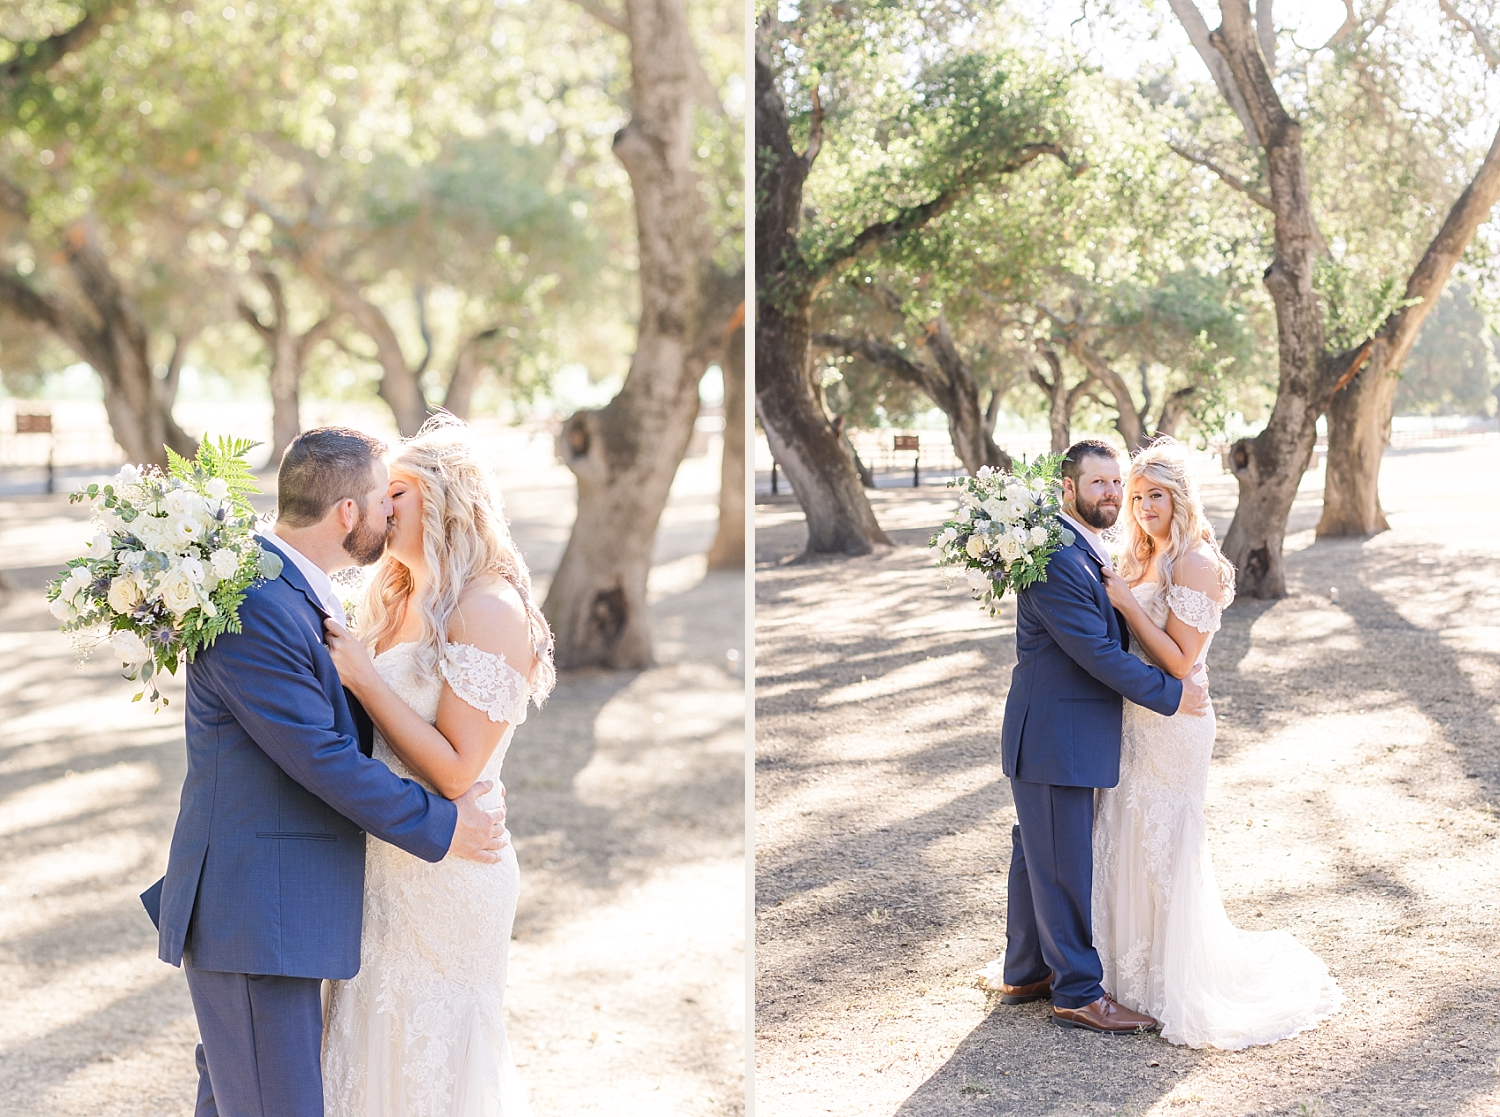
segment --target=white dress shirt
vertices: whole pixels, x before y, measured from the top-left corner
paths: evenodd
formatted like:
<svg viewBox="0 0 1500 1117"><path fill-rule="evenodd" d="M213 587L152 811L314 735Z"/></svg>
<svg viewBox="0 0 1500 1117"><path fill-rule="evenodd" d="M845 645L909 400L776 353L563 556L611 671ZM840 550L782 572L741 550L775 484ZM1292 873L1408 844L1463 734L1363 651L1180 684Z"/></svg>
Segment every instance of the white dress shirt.
<svg viewBox="0 0 1500 1117"><path fill-rule="evenodd" d="M1113 561L1104 544L1101 533L1081 523L1076 519L1064 512L1060 514L1060 518L1078 532L1096 554L1107 569L1114 571Z"/></svg>
<svg viewBox="0 0 1500 1117"><path fill-rule="evenodd" d="M273 527L266 532L286 554L304 575L312 589L322 603L326 612L343 627L347 628L346 615L328 574L276 533Z"/></svg>

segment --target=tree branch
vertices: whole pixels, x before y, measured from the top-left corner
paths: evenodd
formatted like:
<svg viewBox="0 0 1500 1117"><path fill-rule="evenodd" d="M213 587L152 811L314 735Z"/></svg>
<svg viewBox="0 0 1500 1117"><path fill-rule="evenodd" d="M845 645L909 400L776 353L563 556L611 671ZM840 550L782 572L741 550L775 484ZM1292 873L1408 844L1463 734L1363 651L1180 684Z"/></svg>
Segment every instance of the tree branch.
<svg viewBox="0 0 1500 1117"><path fill-rule="evenodd" d="M1275 60L1276 50L1276 41L1272 11L1272 0L1256 0L1255 20L1258 40L1268 73L1274 75L1276 70Z"/></svg>
<svg viewBox="0 0 1500 1117"><path fill-rule="evenodd" d="M572 0L573 3L603 25L623 34L628 34L628 25L624 14L595 0Z"/></svg>
<svg viewBox="0 0 1500 1117"><path fill-rule="evenodd" d="M1269 196L1255 189L1238 177L1205 156L1199 155L1174 144L1168 144L1170 149L1184 159L1211 171L1224 182L1256 204L1269 211L1274 212L1274 207Z"/></svg>
<svg viewBox="0 0 1500 1117"><path fill-rule="evenodd" d="M1209 70L1217 87L1240 121L1247 139L1254 149L1262 146L1261 139L1249 111L1244 94L1240 89L1224 57L1211 43L1210 31L1194 0L1169 0L1170 6L1186 32L1194 48Z"/></svg>
<svg viewBox="0 0 1500 1117"><path fill-rule="evenodd" d="M816 83L811 91L812 105L812 114L807 148L801 157L805 165L810 168L821 150L825 115L818 86Z"/></svg>
<svg viewBox="0 0 1500 1117"><path fill-rule="evenodd" d="M961 181L923 204L902 208L894 217L868 226L849 241L822 257L817 268L825 275L841 264L857 257L883 243L922 226L946 212L974 184ZM997 169L993 177L1015 172L1044 155L1052 155L1067 164L1066 152L1058 145L1049 143L1027 145L1021 148L1017 159Z"/></svg>
<svg viewBox="0 0 1500 1117"><path fill-rule="evenodd" d="M37 74L45 74L65 56L82 49L95 39L106 25L124 17L134 5L134 0L96 0L86 6L84 14L72 27L41 40L16 43L17 53L0 67L0 91L8 92L18 89Z"/></svg>
<svg viewBox="0 0 1500 1117"><path fill-rule="evenodd" d="M1459 12L1452 0L1438 0L1438 7L1448 19L1459 24L1472 36L1477 47L1491 70L1500 69L1500 53L1483 30Z"/></svg>

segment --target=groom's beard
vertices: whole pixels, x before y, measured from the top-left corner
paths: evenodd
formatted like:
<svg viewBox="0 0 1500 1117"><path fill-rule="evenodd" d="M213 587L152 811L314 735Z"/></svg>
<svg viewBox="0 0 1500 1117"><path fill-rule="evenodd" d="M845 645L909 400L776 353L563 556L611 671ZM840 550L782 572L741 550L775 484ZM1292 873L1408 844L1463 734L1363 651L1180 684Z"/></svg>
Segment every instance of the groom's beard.
<svg viewBox="0 0 1500 1117"><path fill-rule="evenodd" d="M384 552L386 541L387 526L383 523L379 529L369 527L362 516L355 528L344 539L342 544L343 548L359 566L368 566L378 560Z"/></svg>
<svg viewBox="0 0 1500 1117"><path fill-rule="evenodd" d="M1099 531L1103 531L1115 526L1119 513L1119 503L1103 497L1099 502L1088 502L1081 495L1076 498L1075 506L1078 518L1091 527Z"/></svg>

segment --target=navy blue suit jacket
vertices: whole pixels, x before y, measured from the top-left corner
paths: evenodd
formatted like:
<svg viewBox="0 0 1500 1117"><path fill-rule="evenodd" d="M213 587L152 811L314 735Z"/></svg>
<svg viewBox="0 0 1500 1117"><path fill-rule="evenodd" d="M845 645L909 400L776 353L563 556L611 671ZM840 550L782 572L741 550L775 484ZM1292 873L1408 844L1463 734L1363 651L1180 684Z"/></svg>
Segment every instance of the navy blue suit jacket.
<svg viewBox="0 0 1500 1117"><path fill-rule="evenodd" d="M1109 601L1101 576L1102 563L1080 535L1072 545L1060 548L1048 562L1046 581L1035 583L1017 595L1017 660L1007 698L1002 733L1002 762L1005 775L1026 783L1105 788L1118 784L1123 697L1163 715L1174 714L1181 698L1182 683L1128 652L1128 629Z"/></svg>
<svg viewBox="0 0 1500 1117"><path fill-rule="evenodd" d="M187 667L186 743L188 767L165 877L141 897L159 932L159 957L177 966L187 943L197 970L336 979L350 979L359 969L366 831L431 863L444 858L456 827L457 807L361 752L359 727L324 642L323 607L295 564L285 555L281 576L252 586L238 612L243 632L222 634Z"/></svg>

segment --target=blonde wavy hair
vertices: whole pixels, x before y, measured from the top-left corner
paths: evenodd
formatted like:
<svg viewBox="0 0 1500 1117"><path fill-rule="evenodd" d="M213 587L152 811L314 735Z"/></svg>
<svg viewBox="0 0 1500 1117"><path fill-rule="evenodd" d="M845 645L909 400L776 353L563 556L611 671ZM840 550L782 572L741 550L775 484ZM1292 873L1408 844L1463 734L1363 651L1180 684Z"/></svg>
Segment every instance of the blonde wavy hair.
<svg viewBox="0 0 1500 1117"><path fill-rule="evenodd" d="M389 464L392 471L411 477L420 493L423 558L430 578L413 604L413 581L409 568L388 553L371 569L360 608L360 638L373 648L397 632L411 603L422 621L415 659L427 678L435 677L449 625L463 595L473 582L494 575L514 586L525 607L534 659L527 677L531 697L539 707L556 684L551 628L533 599L529 569L514 544L493 477L476 452L466 424L451 415L441 414L428 418L416 435L404 442Z"/></svg>
<svg viewBox="0 0 1500 1117"><path fill-rule="evenodd" d="M1139 452L1131 462L1125 483L1125 548L1119 572L1132 585L1144 577L1156 556L1159 581L1158 596L1165 594L1176 564L1198 544L1207 544L1218 566L1221 591L1219 600L1225 604L1232 598L1235 584L1235 569L1219 548L1213 527L1203 513L1195 478L1184 448L1174 439L1164 435ZM1130 509L1130 494L1137 483L1150 483L1166 491L1172 499L1169 545L1157 557L1157 542L1142 527Z"/></svg>

